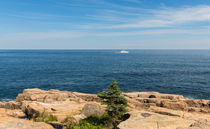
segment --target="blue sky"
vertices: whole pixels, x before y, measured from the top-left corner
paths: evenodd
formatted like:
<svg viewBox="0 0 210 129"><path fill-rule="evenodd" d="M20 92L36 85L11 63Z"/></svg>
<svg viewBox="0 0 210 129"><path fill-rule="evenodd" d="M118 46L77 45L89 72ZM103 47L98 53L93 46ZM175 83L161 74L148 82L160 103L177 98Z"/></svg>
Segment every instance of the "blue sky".
<svg viewBox="0 0 210 129"><path fill-rule="evenodd" d="M0 0L0 49L210 49L210 0Z"/></svg>

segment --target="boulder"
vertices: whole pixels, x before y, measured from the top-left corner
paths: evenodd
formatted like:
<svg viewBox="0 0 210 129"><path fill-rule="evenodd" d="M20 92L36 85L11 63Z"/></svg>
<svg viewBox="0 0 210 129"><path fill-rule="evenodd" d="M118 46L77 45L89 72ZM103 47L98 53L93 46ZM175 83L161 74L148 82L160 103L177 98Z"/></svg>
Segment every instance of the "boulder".
<svg viewBox="0 0 210 129"><path fill-rule="evenodd" d="M104 108L100 105L96 103L89 103L87 104L83 107L83 108L81 113L88 117L89 116L94 115L98 116L102 116L104 114L105 110L105 108Z"/></svg>

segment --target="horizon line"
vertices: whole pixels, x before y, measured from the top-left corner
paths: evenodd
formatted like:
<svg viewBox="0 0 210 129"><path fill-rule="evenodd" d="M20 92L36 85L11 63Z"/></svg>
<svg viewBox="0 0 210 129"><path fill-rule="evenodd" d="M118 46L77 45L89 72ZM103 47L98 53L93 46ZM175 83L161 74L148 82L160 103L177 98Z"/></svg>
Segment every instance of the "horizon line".
<svg viewBox="0 0 210 129"><path fill-rule="evenodd" d="M70 49L56 48L0 48L0 50L210 50L210 48L137 48L139 49L135 48L133 49L131 48L126 49L124 48L74 48Z"/></svg>

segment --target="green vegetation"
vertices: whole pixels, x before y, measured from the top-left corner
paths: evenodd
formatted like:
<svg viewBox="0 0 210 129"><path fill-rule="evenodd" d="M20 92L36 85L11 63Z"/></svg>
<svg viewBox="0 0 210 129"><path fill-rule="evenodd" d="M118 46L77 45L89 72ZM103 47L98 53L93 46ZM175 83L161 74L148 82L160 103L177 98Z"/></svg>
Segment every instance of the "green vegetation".
<svg viewBox="0 0 210 129"><path fill-rule="evenodd" d="M96 116L89 116L88 118L81 120L79 120L81 121L77 124L72 123L67 126L67 129L108 129L108 127L106 125L107 120L109 120L108 115L104 114L104 115L100 117Z"/></svg>
<svg viewBox="0 0 210 129"><path fill-rule="evenodd" d="M106 110L107 113L110 119L109 121L112 123L112 127L115 129L116 129L118 124L124 119L124 116L127 112L127 108L128 106L127 101L124 96L121 95L121 92L117 85L117 81L115 79L112 84L105 90L101 92L98 93L98 97L101 99L101 103L105 105L107 105Z"/></svg>
<svg viewBox="0 0 210 129"><path fill-rule="evenodd" d="M65 123L71 120L71 117L70 116L66 116L66 118L61 122L64 123Z"/></svg>
<svg viewBox="0 0 210 129"><path fill-rule="evenodd" d="M77 125L76 126L71 124L70 125L69 124L67 128L70 129L107 129L105 128L104 128L100 125L94 125L84 121L83 123L83 121L81 122Z"/></svg>
<svg viewBox="0 0 210 129"><path fill-rule="evenodd" d="M64 121L64 123L68 123L67 126L67 129L110 129L112 128L117 129L118 124L122 121L126 120L129 116L127 113L127 108L128 106L127 101L124 96L121 95L121 92L117 85L117 83L118 82L114 81L113 82L108 88L103 91L98 93L98 97L100 98L100 102L105 105L107 105L105 113L100 117L98 116L90 116L85 119L79 121L79 123L74 123L71 117L67 117ZM68 122L69 122L71 123L69 124Z"/></svg>
<svg viewBox="0 0 210 129"><path fill-rule="evenodd" d="M43 113L38 116L39 117L34 118L33 117L34 121L39 122L46 122L47 123L51 121L57 121L57 117L56 117L52 115L50 115L46 113Z"/></svg>

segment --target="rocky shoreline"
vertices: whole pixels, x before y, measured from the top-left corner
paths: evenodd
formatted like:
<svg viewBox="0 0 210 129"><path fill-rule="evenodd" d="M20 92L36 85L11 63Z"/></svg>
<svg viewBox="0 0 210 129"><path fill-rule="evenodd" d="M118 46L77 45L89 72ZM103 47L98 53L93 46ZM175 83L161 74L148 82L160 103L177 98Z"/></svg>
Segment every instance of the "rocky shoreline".
<svg viewBox="0 0 210 129"><path fill-rule="evenodd" d="M65 128L65 126L68 122L68 118L75 122L85 118L90 115L99 115L103 114L105 107L98 103L98 99L97 95L93 94L89 94L76 92L53 90L30 89L26 89L16 97L16 101L0 102L0 129L42 129ZM185 98L181 95L166 94L162 94L157 92L131 92L129 93L123 93L130 105L129 110L129 115L130 117L126 120L120 123L118 127L121 129L210 129L210 100L203 100L189 99Z"/></svg>

